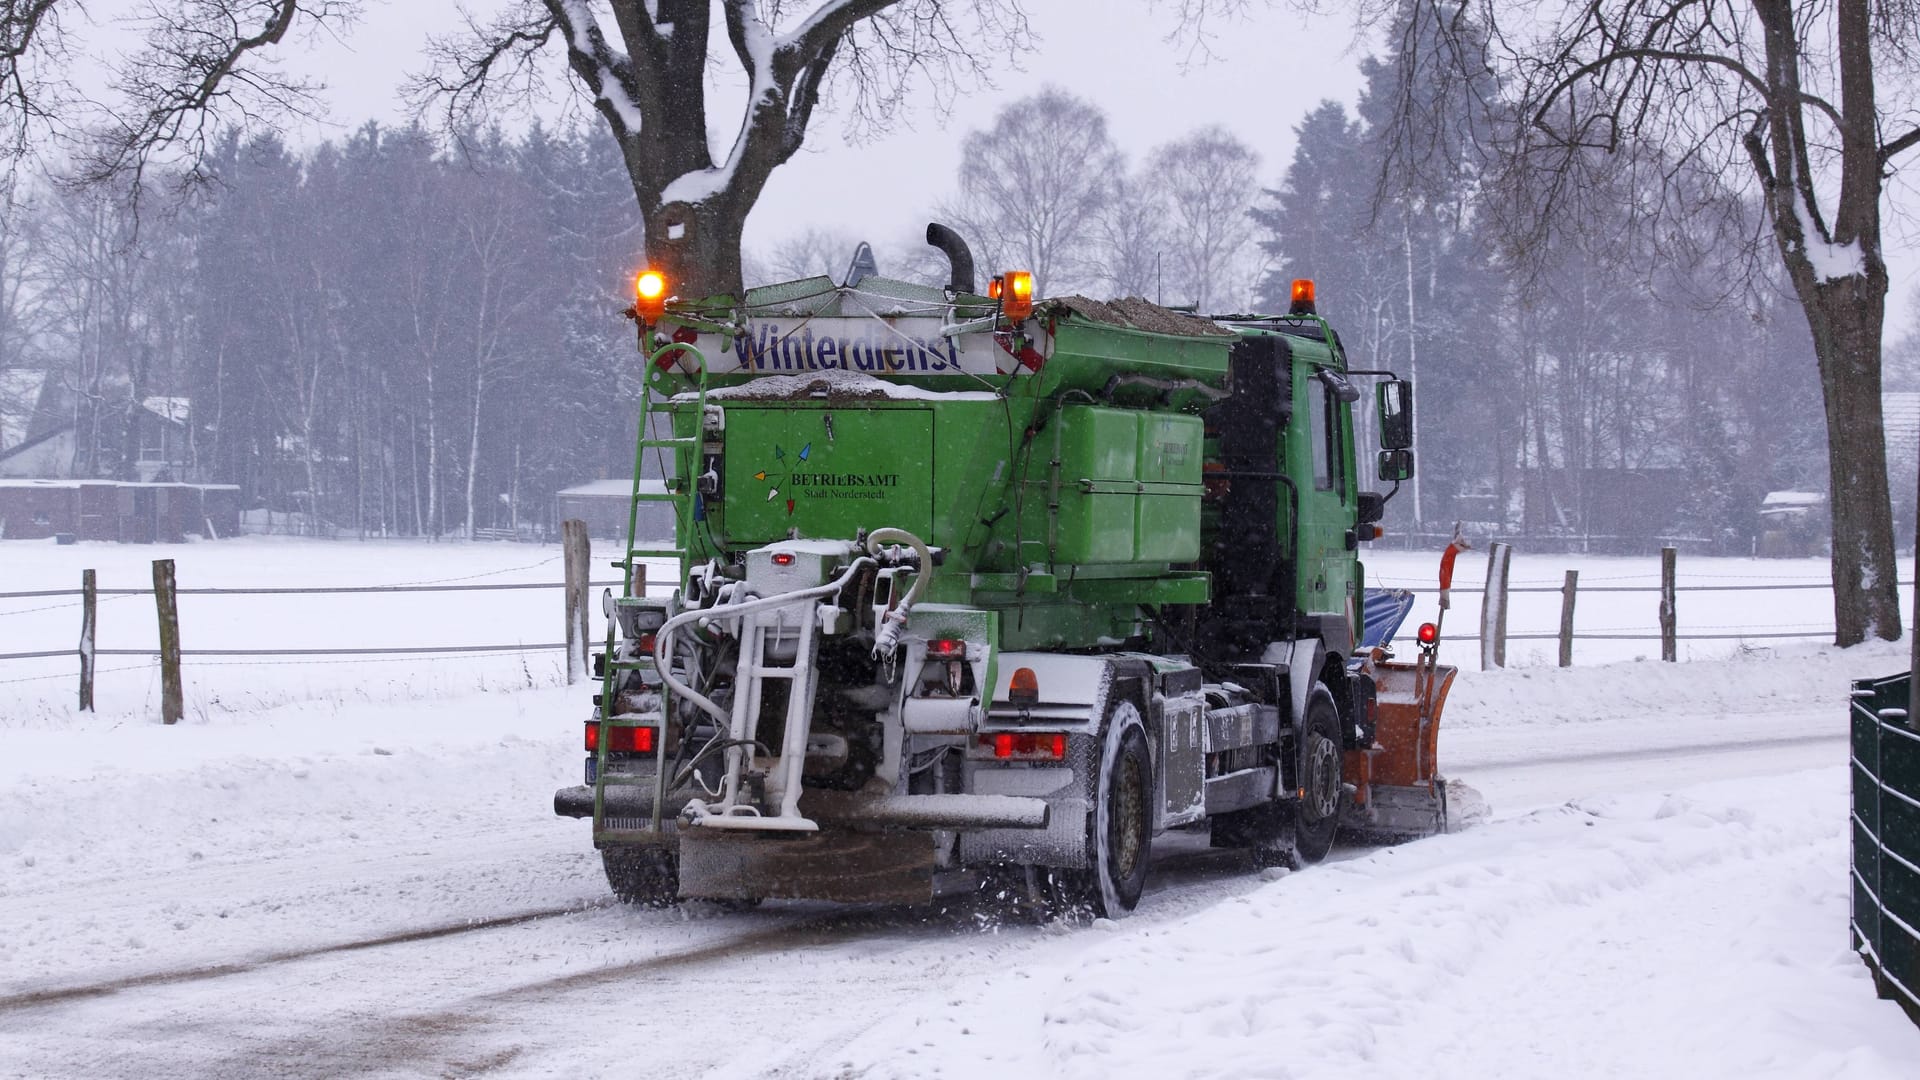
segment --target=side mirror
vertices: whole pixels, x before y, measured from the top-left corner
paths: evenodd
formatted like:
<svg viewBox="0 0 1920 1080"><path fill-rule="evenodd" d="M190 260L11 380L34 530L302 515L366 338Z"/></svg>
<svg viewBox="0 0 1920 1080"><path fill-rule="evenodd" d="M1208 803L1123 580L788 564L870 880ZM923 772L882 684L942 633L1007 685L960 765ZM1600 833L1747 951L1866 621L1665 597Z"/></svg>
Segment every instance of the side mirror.
<svg viewBox="0 0 1920 1080"><path fill-rule="evenodd" d="M1413 445L1413 404L1411 383L1398 379L1389 379L1376 385L1376 400L1380 446L1387 450L1405 450ZM1407 469L1411 475L1410 459Z"/></svg>
<svg viewBox="0 0 1920 1080"><path fill-rule="evenodd" d="M1376 473L1381 480L1396 483L1411 479L1414 473L1414 460L1412 451L1404 448L1382 450L1378 456Z"/></svg>

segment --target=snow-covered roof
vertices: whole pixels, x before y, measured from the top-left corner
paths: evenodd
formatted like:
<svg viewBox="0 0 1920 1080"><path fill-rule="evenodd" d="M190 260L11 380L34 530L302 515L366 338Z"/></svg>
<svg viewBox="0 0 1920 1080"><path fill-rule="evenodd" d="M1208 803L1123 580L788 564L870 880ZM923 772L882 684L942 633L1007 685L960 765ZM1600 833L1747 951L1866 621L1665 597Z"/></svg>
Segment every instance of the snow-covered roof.
<svg viewBox="0 0 1920 1080"><path fill-rule="evenodd" d="M168 489L191 488L207 491L221 490L238 492L239 488L237 484L165 482L142 482L87 478L0 478L0 487L9 489L26 488L74 489L82 487L145 488L164 488Z"/></svg>
<svg viewBox="0 0 1920 1080"><path fill-rule="evenodd" d="M175 396L150 396L143 399L141 404L144 409L170 421L183 424L188 422L190 411L190 398Z"/></svg>
<svg viewBox="0 0 1920 1080"><path fill-rule="evenodd" d="M629 477L597 480L556 491L557 496L611 497L628 498L633 492L633 480ZM663 482L655 479L642 479L640 489L643 493L662 494L666 491Z"/></svg>
<svg viewBox="0 0 1920 1080"><path fill-rule="evenodd" d="M1826 502L1825 493L1796 491L1775 491L1767 494L1763 500L1763 507L1812 506L1822 505Z"/></svg>

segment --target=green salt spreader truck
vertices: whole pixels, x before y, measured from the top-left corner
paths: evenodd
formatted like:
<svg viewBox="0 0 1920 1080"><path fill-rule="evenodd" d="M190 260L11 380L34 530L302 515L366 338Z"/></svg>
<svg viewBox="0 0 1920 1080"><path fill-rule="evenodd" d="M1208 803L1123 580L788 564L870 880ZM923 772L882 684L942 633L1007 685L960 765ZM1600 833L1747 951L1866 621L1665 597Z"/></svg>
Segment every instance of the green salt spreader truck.
<svg viewBox="0 0 1920 1080"><path fill-rule="evenodd" d="M624 594L604 597L610 626L586 741L585 783L556 792L556 813L590 820L613 892L630 903L777 898L910 902L990 886L1043 907L1121 916L1140 900L1155 836L1197 829L1270 865L1319 861L1342 826L1399 837L1443 828L1445 790L1434 764L1434 729L1452 670L1362 647L1363 568L1357 558L1391 495L1358 489L1354 429L1363 376L1374 377L1380 477L1397 485L1412 473L1410 385L1383 372L1355 372L1302 281L1287 315L1202 319L1136 300L1036 299L1030 274L1005 272L979 292L967 248L949 229L928 228L953 267L946 289L866 276L841 285L819 277L696 302L672 299L660 274L641 274L633 311L648 366L633 502L670 501L678 524L671 547L629 536ZM677 559L675 579L647 588L646 566Z"/></svg>

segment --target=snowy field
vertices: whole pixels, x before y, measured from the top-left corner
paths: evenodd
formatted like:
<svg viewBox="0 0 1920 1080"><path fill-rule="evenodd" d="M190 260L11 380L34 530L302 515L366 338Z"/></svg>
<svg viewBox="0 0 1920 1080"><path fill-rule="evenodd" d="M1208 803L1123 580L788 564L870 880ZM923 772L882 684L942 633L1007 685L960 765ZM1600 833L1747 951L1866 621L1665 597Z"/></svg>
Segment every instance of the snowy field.
<svg viewBox="0 0 1920 1080"><path fill-rule="evenodd" d="M577 781L586 689L559 686L558 654L375 664L187 666L188 720L172 730L154 724L150 674L102 683L97 717L73 713L71 664L47 673L0 662L0 1076L396 1076L923 1077L1900 1077L1920 1076L1920 1031L1874 990L1846 943L1846 680L1905 669L1905 647L1720 642L1683 665L1633 661L1658 643L1584 642L1564 672L1545 641L1533 666L1460 677L1441 742L1447 772L1487 797L1491 818L1459 833L1386 849L1345 848L1306 872L1261 875L1185 836L1166 839L1135 917L1088 928L1034 927L965 907L939 911L771 902L754 911L634 911L609 903L583 824L550 816L553 788ZM140 585L156 553L177 558L182 586L559 580L557 549L529 546L248 542L170 547L0 545L0 591L62 586L95 565L103 587ZM182 599L188 648L558 641L559 590L474 594ZM77 635L77 612L0 600L0 652L63 647ZM1713 617L1752 627L1830 618L1823 592L1752 593ZM1516 556L1512 578L1557 584L1561 570L1657 582L1657 561ZM1681 560L1682 580L1818 579L1823 563ZM1653 626L1654 593L1583 597L1582 627ZM151 599L102 601L102 647L151 644ZM1431 585L1434 557L1391 554L1370 559L1375 584ZM1447 658L1472 663L1473 598L1456 595ZM1516 598L1512 631L1558 623L1557 595L1537 623ZM1737 594L1681 594L1683 633L1692 610ZM1467 555L1457 585L1478 582L1485 556Z"/></svg>
<svg viewBox="0 0 1920 1080"><path fill-rule="evenodd" d="M563 651L510 648L564 641L563 563L558 545L332 541L250 536L239 540L158 546L32 541L0 543L0 593L79 588L82 569L95 568L100 590L152 588L152 559L174 559L178 588L284 588L547 583L556 587L524 590L280 595L181 595L178 602L183 649L321 649L472 645L509 646L503 651L471 655L395 656L186 657L182 663L186 713L204 720L299 701L380 703L444 697L482 690L528 689L564 683ZM0 663L0 723L60 723L75 704L77 661L70 657ZM0 599L0 654L74 648L80 635L80 599L63 597ZM152 657L101 656L97 660L96 704L103 715L157 714L160 670ZM157 648L157 619L152 596L101 596L98 605L96 645L100 650ZM594 550L593 581L615 582L618 544L602 541ZM604 632L594 588L592 632ZM652 576L661 588L672 573L662 568Z"/></svg>

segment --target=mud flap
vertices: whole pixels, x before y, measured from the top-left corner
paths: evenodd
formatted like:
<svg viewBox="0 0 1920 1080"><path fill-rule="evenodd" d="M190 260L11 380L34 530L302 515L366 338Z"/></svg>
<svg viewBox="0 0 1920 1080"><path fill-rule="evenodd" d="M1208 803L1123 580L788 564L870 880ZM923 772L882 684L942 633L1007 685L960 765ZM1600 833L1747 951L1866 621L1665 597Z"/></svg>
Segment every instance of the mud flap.
<svg viewBox="0 0 1920 1080"><path fill-rule="evenodd" d="M854 903L925 904L935 897L934 878L939 833L906 831L868 832L825 830L816 833L776 836L685 830L680 839L680 897L691 899L812 899Z"/></svg>

